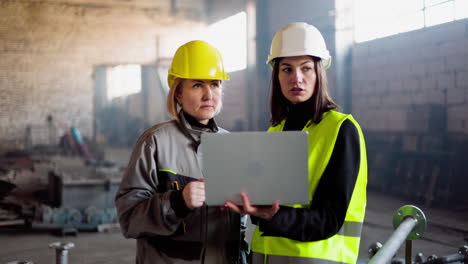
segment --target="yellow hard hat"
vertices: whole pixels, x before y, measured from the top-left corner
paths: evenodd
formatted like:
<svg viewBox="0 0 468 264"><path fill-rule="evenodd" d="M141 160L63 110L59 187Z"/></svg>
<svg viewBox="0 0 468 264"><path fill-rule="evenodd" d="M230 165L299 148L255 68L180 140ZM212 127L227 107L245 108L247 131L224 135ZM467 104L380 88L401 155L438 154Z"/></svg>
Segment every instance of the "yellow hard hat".
<svg viewBox="0 0 468 264"><path fill-rule="evenodd" d="M223 61L220 52L214 47L205 41L195 40L184 44L178 48L175 54L170 68L168 74L168 84L171 89L176 78L193 79L226 80L230 79L229 75L225 72Z"/></svg>

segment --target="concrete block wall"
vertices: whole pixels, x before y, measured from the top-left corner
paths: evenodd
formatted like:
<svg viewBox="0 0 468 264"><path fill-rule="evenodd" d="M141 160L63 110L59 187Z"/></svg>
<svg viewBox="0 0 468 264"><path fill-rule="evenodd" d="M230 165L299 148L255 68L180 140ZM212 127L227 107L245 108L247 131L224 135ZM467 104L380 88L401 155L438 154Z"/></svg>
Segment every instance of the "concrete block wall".
<svg viewBox="0 0 468 264"><path fill-rule="evenodd" d="M353 47L352 56L352 111L365 130L375 132L381 131L398 132L424 132L429 129L430 117L428 107L432 105L446 107L447 111L447 122L446 133L460 133L468 136L468 19L448 23L357 44Z"/></svg>
<svg viewBox="0 0 468 264"><path fill-rule="evenodd" d="M74 4L63 1L40 1L2 0L0 6L0 143L20 144L24 136L24 132L27 125L45 124L47 115L51 115L66 126L75 125L84 136L92 137L94 112L93 107L94 92L93 71L96 65L133 63L142 64L150 64L156 61L157 53L156 40L158 34L164 34L161 27L168 31L177 27L196 27L197 23L178 17L172 20L158 15L169 10L142 8L120 5L98 5Z"/></svg>
<svg viewBox="0 0 468 264"><path fill-rule="evenodd" d="M431 204L438 206L452 206L466 203L466 160L468 140L468 20L465 19L353 45L352 58L352 112L364 130L368 152L369 176L368 187L418 203ZM430 181L436 185L430 186Z"/></svg>

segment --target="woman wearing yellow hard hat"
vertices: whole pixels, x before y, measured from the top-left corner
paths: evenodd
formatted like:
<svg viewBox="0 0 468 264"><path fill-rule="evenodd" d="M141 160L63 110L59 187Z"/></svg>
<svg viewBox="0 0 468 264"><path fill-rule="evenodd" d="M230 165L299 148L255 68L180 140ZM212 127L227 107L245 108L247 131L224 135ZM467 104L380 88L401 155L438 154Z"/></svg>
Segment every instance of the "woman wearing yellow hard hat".
<svg viewBox="0 0 468 264"><path fill-rule="evenodd" d="M136 144L116 197L116 203L119 220L124 236L137 239L137 250L136 263L246 263L246 257L241 248L248 248L241 237L241 216L227 210L222 211L219 207L208 207L204 205L205 197L205 186L200 165L202 155L199 149L201 133L225 133L225 130L217 126L213 116L219 113L222 103L222 80L230 80L224 69L223 61L220 52L208 43L203 41L191 41L179 47L174 56L168 75L168 82L170 89L167 100L167 109L173 120L156 125L144 132Z"/></svg>
<svg viewBox="0 0 468 264"><path fill-rule="evenodd" d="M225 206L237 212L249 213L256 225L252 240L252 264L279 263L337 263L356 263L359 251L359 244L365 211L366 201L367 166L364 138L359 125L351 115L343 114L336 111L337 106L328 94L325 70L331 65L331 57L326 47L324 39L318 29L306 23L293 23L285 26L276 33L272 41L267 63L272 66L271 85L271 126L268 131L275 132L297 130L308 131L309 139L309 175L310 203L303 205L283 205L275 204L270 207L256 207L251 205L246 194L242 196L244 205L242 208L231 202L227 202Z"/></svg>

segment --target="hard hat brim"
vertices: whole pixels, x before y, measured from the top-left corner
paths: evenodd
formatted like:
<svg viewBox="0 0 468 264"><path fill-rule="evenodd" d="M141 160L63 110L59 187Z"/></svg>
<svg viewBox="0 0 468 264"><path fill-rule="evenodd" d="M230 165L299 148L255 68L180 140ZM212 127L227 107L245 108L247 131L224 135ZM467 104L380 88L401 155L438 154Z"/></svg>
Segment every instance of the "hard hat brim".
<svg viewBox="0 0 468 264"><path fill-rule="evenodd" d="M306 54L300 53L302 54L294 54L285 56L281 56L282 59L284 57L304 56L312 56L320 58L321 60L322 65L325 70L329 68L330 68L332 59L332 58L329 54L327 58L323 58L315 55ZM266 64L269 64L272 68L274 65L274 61L276 58L280 58L280 57L274 56L268 56L268 58L266 62Z"/></svg>

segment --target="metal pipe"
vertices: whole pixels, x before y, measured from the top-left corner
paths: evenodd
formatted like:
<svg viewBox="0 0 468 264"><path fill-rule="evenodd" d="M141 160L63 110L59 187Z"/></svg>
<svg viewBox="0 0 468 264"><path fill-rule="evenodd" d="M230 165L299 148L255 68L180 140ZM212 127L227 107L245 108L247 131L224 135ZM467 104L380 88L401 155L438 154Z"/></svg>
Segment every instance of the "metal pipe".
<svg viewBox="0 0 468 264"><path fill-rule="evenodd" d="M68 264L68 250L74 247L74 244L72 243L68 243L54 242L49 245L49 248L55 248L56 252L56 264Z"/></svg>
<svg viewBox="0 0 468 264"><path fill-rule="evenodd" d="M418 221L414 217L409 216L404 219L389 238L384 244L383 246L377 253L369 262L369 264L382 264L389 263L397 251L416 225Z"/></svg>

